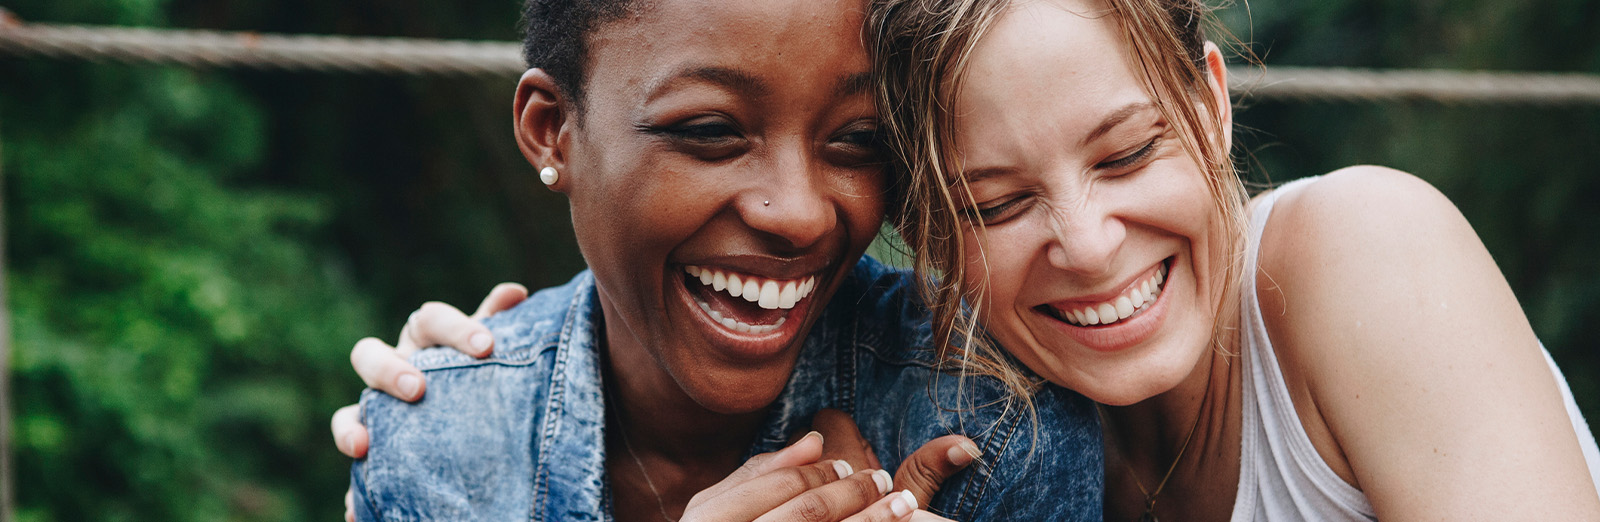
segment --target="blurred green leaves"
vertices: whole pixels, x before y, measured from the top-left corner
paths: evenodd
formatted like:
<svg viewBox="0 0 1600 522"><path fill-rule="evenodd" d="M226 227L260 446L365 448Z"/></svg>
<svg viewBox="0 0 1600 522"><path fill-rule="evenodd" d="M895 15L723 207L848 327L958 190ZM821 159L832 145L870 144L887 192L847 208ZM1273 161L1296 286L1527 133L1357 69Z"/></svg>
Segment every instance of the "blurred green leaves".
<svg viewBox="0 0 1600 522"><path fill-rule="evenodd" d="M535 288L559 283L581 268L562 199L542 189L510 139L508 111L514 80L488 81L187 70L0 58L0 142L4 142L6 263L13 328L11 372L21 520L332 520L339 516L348 462L334 450L326 428L335 407L353 401L360 384L348 368L347 350L361 335L391 337L407 313L426 298L470 306L496 281L516 280ZM1283 181L1356 163L1379 163L1415 172L1450 195L1483 237L1592 419L1600 419L1600 313L1600 209L1600 109L1272 103L1246 102L1236 140L1249 155L1252 179ZM1321 2L1242 4L1223 11L1237 33L1275 65L1429 67L1600 72L1600 3L1584 0L1489 1L1332 0ZM442 3L420 0L10 0L4 6L26 20L303 33L516 39L517 0Z"/></svg>

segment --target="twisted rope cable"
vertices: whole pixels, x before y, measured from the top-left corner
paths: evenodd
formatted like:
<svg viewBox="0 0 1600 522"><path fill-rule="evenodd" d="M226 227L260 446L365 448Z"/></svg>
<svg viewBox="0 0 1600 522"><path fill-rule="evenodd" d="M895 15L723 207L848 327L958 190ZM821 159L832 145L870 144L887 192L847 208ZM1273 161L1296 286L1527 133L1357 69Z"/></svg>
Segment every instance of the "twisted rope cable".
<svg viewBox="0 0 1600 522"><path fill-rule="evenodd" d="M410 75L515 77L525 71L518 43L319 36L301 36L207 31L10 23L0 22L0 55L26 56L177 65L199 68L233 68Z"/></svg>
<svg viewBox="0 0 1600 522"><path fill-rule="evenodd" d="M283 35L252 33L43 24L23 24L0 11L0 56L43 56L64 59L170 64L199 68L238 68L328 72L450 76L513 77L525 71L518 42L505 42ZM1234 67L1230 70L1230 88L1237 97L1271 101L1421 101L1448 104L1556 105L1600 105L1600 75L1575 73L1519 73L1435 70L1381 70L1271 66L1266 68Z"/></svg>
<svg viewBox="0 0 1600 522"><path fill-rule="evenodd" d="M1446 104L1554 105L1600 105L1600 75L1577 73L1544 73L1431 70L1384 70L1272 66L1264 68L1230 67L1230 88L1235 95L1268 100L1367 101L1371 100L1422 101Z"/></svg>

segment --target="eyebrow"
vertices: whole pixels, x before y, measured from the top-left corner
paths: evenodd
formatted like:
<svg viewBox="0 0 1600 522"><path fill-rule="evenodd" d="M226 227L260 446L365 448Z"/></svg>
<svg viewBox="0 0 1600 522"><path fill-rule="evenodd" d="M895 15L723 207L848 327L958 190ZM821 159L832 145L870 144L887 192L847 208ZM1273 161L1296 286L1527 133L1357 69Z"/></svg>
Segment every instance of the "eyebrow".
<svg viewBox="0 0 1600 522"><path fill-rule="evenodd" d="M1135 115L1155 108L1155 104L1146 101L1128 104L1110 113L1091 131L1080 141L1080 146L1087 146L1094 141L1108 133L1117 126L1125 122Z"/></svg>
<svg viewBox="0 0 1600 522"><path fill-rule="evenodd" d="M871 73L864 72L849 75L840 81L835 89L835 97L842 98L860 94L869 90L874 86L874 80Z"/></svg>
<svg viewBox="0 0 1600 522"><path fill-rule="evenodd" d="M663 78L654 81L648 90L648 98L653 99L665 93L666 88L680 81L689 80L716 84L753 98L765 97L771 91L765 82L754 76L739 70L716 66L689 66Z"/></svg>

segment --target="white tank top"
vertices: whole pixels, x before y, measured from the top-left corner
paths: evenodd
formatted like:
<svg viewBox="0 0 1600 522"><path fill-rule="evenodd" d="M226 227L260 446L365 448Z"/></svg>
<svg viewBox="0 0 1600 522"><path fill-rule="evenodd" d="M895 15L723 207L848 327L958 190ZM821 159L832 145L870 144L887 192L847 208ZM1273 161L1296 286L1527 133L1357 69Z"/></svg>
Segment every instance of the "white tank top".
<svg viewBox="0 0 1600 522"><path fill-rule="evenodd" d="M1241 332L1242 404L1241 461L1238 492L1231 520L1235 522L1268 521L1376 521L1376 514L1364 494L1338 477L1321 458L1301 425L1262 319L1255 281L1259 244L1274 203L1279 196L1314 182L1314 177L1294 181L1260 197L1251 212L1244 275L1241 282L1243 321ZM1546 350L1545 357L1560 386L1568 413L1581 445L1593 480L1600 486L1600 455L1593 436L1578 410L1565 380Z"/></svg>

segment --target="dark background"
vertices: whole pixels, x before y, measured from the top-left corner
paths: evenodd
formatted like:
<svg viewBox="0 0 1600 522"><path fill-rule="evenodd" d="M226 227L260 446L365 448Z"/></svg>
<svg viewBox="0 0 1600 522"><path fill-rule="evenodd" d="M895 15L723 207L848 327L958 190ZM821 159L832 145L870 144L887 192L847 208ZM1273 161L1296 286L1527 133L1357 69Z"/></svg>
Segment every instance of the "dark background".
<svg viewBox="0 0 1600 522"><path fill-rule="evenodd" d="M536 288L562 282L581 269L563 200L543 190L511 141L509 111L515 78L488 80L216 71L0 57L0 172L4 172L5 265L12 325L11 394L19 520L337 520L349 465L328 436L329 414L354 399L362 385L349 368L348 350L363 335L392 338L411 309L432 298L470 309L495 282L511 280ZM1363 162L1413 171L1448 194L1473 223L1516 291L1535 328L1564 370L1588 417L1600 419L1600 231L1600 107L1444 106L1426 103L1320 103L1247 100L1237 116L1250 179L1282 181ZM1267 64L1288 65L1600 72L1600 4L1592 0L1326 0L1232 5L1222 14ZM29 21L321 34L515 40L518 5L514 0L0 0L0 6Z"/></svg>

